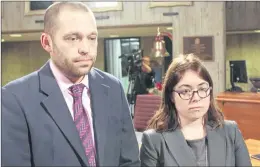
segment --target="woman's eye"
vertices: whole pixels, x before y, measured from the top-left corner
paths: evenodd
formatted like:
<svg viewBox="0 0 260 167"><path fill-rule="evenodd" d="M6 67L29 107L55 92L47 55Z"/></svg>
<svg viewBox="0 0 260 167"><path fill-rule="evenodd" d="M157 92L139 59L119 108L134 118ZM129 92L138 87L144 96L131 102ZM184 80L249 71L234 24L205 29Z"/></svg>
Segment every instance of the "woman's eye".
<svg viewBox="0 0 260 167"><path fill-rule="evenodd" d="M184 94L190 93L192 91L188 89L187 89L180 91Z"/></svg>
<svg viewBox="0 0 260 167"><path fill-rule="evenodd" d="M199 91L207 91L209 89L207 88L200 88Z"/></svg>

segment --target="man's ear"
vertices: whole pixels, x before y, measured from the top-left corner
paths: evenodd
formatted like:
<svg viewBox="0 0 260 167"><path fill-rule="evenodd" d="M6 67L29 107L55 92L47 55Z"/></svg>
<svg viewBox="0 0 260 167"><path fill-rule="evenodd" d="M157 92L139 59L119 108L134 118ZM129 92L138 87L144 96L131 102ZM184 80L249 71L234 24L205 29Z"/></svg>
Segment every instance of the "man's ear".
<svg viewBox="0 0 260 167"><path fill-rule="evenodd" d="M51 36L46 33L42 33L41 38L41 44L44 50L45 50L50 53L54 52L53 51L53 47L52 40L50 37Z"/></svg>

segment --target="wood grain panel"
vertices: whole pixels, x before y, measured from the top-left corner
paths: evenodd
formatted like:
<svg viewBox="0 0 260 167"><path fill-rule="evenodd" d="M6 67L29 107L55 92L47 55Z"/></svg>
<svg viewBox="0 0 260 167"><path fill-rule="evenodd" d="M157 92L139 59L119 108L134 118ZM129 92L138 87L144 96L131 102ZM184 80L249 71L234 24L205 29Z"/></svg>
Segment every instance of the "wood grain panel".
<svg viewBox="0 0 260 167"><path fill-rule="evenodd" d="M260 2L258 1L227 1L226 8L226 19L227 31L234 31L249 30L260 29Z"/></svg>
<svg viewBox="0 0 260 167"><path fill-rule="evenodd" d="M48 59L49 58L48 53L44 51L41 47L41 46L40 42L14 42L12 43L2 43L2 85L5 85L6 83L25 75L26 75L40 68Z"/></svg>
<svg viewBox="0 0 260 167"><path fill-rule="evenodd" d="M98 20L97 22L98 26L106 26L127 25L163 23L172 23L171 17L166 17L161 14L167 12L174 12L178 10L178 8L187 9L192 8L188 6L149 8L149 1L145 2L134 2L124 1L123 4L123 11L115 11L109 12L95 13L96 16L109 16L110 18L106 20ZM238 30L243 30L260 29L260 2L254 1L243 1L239 2L233 1L228 1L225 8L226 12L222 19L226 17L227 31ZM43 15L33 16L25 16L24 11L25 7L24 2L20 1L6 1L1 3L4 7L3 15L5 16L2 21L3 26L2 29L4 32L11 31L17 31L40 30L43 28L41 23L36 24L34 20L43 20ZM202 8L197 8L193 14L195 17L196 13L200 13L207 20L208 15L203 15L203 13L214 12L214 8L210 8L210 3L216 3L214 2L207 3L202 3ZM198 19L199 23L192 23L195 24L204 24L203 20L199 20ZM217 15L212 21L219 17ZM199 3L198 1L193 3ZM218 12L214 14L218 15Z"/></svg>
<svg viewBox="0 0 260 167"><path fill-rule="evenodd" d="M259 77L260 75L260 68L259 64L260 60L260 34L256 34L251 33L253 34L235 34L229 35L227 36L226 65L226 86L227 88L231 88L230 77L230 68L229 61L232 60L246 60L246 66L248 78L253 77ZM243 91L248 91L252 88L252 84L248 79L248 83L235 83L235 85L241 87Z"/></svg>
<svg viewBox="0 0 260 167"><path fill-rule="evenodd" d="M210 73L214 83L214 89L215 95L225 90L225 35L226 37L225 28L225 2L199 2L195 1L192 6L184 8L182 7L178 7L174 8L174 11L179 13L179 16L173 17L173 49L174 55L176 55L183 52L183 36L213 36L214 40L213 45L214 61L205 61L204 64Z"/></svg>
<svg viewBox="0 0 260 167"><path fill-rule="evenodd" d="M149 2L135 2L123 1L123 11L111 11L107 12L95 13L95 16L109 16L109 19L96 20L98 27L117 26L140 25L148 24L148 25L152 24L171 23L171 17L164 17L162 13L171 11L172 7L149 8ZM43 28L43 23L35 23L36 20L43 20L43 15L25 15L24 10L25 12L25 3L21 1L17 1L9 2L6 1L1 3L5 9L3 12L5 17L2 20L2 32L16 32L41 31Z"/></svg>
<svg viewBox="0 0 260 167"><path fill-rule="evenodd" d="M214 92L217 93L225 90L225 18L225 2L198 2L200 1L193 2L192 6L183 6L167 7L149 8L149 1L143 2L133 1L135 2L123 1L123 11L119 11L99 13L95 13L96 16L109 16L109 19L105 20L97 20L98 27L116 26L120 26L162 24L168 23L173 24L173 57L178 54L183 52L183 36L203 36L209 35L214 36L214 54L215 60L210 62L205 62L205 65L208 69L214 81ZM42 30L44 25L35 23L35 20L42 20L44 16L24 16L24 2L3 2L4 8L9 9L4 11L4 15L7 16L2 21L2 32L27 31ZM163 16L163 14L168 12L178 12L179 16Z"/></svg>
<svg viewBox="0 0 260 167"><path fill-rule="evenodd" d="M249 139L248 138L245 142L249 152L250 156L252 155L259 154L260 152L260 140ZM260 165L260 161L256 159L252 158L251 159L252 166L257 167L257 166L259 167Z"/></svg>
<svg viewBox="0 0 260 167"><path fill-rule="evenodd" d="M247 92L243 93L233 93L227 92L225 93L220 93L217 97L216 99L219 107L224 114L225 118L225 119L232 120L236 121L241 131L244 138L246 139L250 138L255 139L260 139L260 131L259 127L260 115L260 94Z"/></svg>
<svg viewBox="0 0 260 167"><path fill-rule="evenodd" d="M4 85L9 82L15 79L19 78L32 72L39 69L49 58L49 54L43 49L40 43L40 41L33 41L29 42L6 42L2 43L1 47L2 51L1 55L2 57L2 84L0 85ZM104 39L99 39L98 42L99 43L98 48L98 55L94 66L102 70L104 70Z"/></svg>

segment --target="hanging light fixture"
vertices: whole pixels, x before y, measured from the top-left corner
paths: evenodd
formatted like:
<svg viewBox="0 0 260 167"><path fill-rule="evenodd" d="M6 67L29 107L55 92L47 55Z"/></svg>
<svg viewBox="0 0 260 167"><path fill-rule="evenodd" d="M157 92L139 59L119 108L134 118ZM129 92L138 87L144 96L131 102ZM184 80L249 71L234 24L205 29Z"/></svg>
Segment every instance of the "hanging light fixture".
<svg viewBox="0 0 260 167"><path fill-rule="evenodd" d="M155 67L163 65L164 60L164 56L165 57L171 56L170 55L167 51L165 47L164 35L170 38L172 41L172 34L167 32L160 32L159 26L157 29L157 34L154 41L154 45L152 49L151 56L150 54L151 60L151 64L154 68Z"/></svg>
<svg viewBox="0 0 260 167"><path fill-rule="evenodd" d="M155 38L154 44L151 55L152 58L161 58L170 56L165 47L165 42L164 40L165 32L161 33L159 27L157 29L157 36ZM168 37L168 34L167 35Z"/></svg>

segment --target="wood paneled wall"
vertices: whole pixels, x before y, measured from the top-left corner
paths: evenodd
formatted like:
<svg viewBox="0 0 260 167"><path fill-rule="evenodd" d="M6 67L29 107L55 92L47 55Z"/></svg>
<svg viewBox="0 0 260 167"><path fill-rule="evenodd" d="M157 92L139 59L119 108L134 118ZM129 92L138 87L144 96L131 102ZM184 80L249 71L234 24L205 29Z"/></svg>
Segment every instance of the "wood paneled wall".
<svg viewBox="0 0 260 167"><path fill-rule="evenodd" d="M258 1L227 1L226 4L226 19L227 31L232 31L249 30L260 29L260 2Z"/></svg>
<svg viewBox="0 0 260 167"><path fill-rule="evenodd" d="M173 17L173 48L174 56L180 53L183 53L183 36L213 36L214 38L213 47L214 61L204 62L205 65L209 71L213 80L214 84L214 88L215 96L219 92L225 91L225 39L226 35L225 30L225 2L198 2L196 1L192 7L185 8L183 7L176 7L174 11L179 12L179 16Z"/></svg>
<svg viewBox="0 0 260 167"><path fill-rule="evenodd" d="M2 86L3 86L8 82L30 73L38 69L49 59L49 55L48 54L41 46L40 41L38 42L34 41L32 42L14 42L2 43L2 51L1 55L2 59L1 65L2 63Z"/></svg>
<svg viewBox="0 0 260 167"><path fill-rule="evenodd" d="M163 13L172 12L177 12L176 8L181 8L189 10L190 6L171 7L149 8L149 1L145 2L129 1L123 1L123 11L113 11L109 12L95 13L96 16L109 16L109 19L97 20L98 27L109 26L119 26L151 24L172 23L172 18L168 16L163 16ZM260 2L256 1L227 1L225 9L227 13L223 16L226 20L226 27L227 31L250 30L256 29L260 29ZM27 31L38 31L43 29L43 23L35 23L36 20L43 20L43 15L36 15L34 16L30 15L26 16L24 12L25 10L25 6L23 1L4 1L6 2L1 2L3 7L2 32ZM210 8L205 8L204 12L210 11L214 12ZM194 11L193 15L197 15L196 12L200 13L200 9ZM219 17L218 13L215 13L216 18L213 19L215 20ZM192 2L198 6L199 2ZM210 4L214 4L216 2L207 2Z"/></svg>
<svg viewBox="0 0 260 167"><path fill-rule="evenodd" d="M172 8L171 7L163 8L149 8L149 1L123 1L123 11L109 12L99 13L95 13L95 16L110 16L110 19L106 20L98 20L97 22L98 26L112 26L125 25L123 26L132 25L155 24L167 23L171 23L171 17L162 16L164 12L171 12Z"/></svg>
<svg viewBox="0 0 260 167"><path fill-rule="evenodd" d="M28 74L40 68L49 58L49 56L47 52L43 50L39 41L32 41L30 42L6 42L2 43L2 54L1 52L2 60L2 85L4 85L8 82L15 79ZM101 70L104 70L105 61L104 58L104 39L100 38L98 41L97 58L94 66ZM141 47L144 51L144 55L149 55L153 44L154 37L141 37Z"/></svg>
<svg viewBox="0 0 260 167"><path fill-rule="evenodd" d="M40 41L33 41L29 42L6 42L2 43L1 47L2 51L1 55L2 59L1 66L2 64L2 80L1 84L2 86L11 81L15 79L19 78L32 72L39 69L49 58L49 54L43 49L40 43ZM104 70L104 44L103 39L99 39L98 42L99 43L98 48L98 55L95 63L95 67L100 68L98 69Z"/></svg>
<svg viewBox="0 0 260 167"><path fill-rule="evenodd" d="M140 41L141 45L141 49L143 50L143 56L150 56L153 46L154 38L156 37L151 37L152 36L148 37L141 37Z"/></svg>
<svg viewBox="0 0 260 167"><path fill-rule="evenodd" d="M260 60L260 34L238 34L228 35L227 38L226 66L226 86L227 88L231 88L230 77L230 72L229 61L232 60L246 60L246 64L247 72L248 79L251 77L260 77L260 68L259 64ZM248 80L248 83L235 83L235 85L240 87L245 91L249 91L252 87L252 83Z"/></svg>
<svg viewBox="0 0 260 167"><path fill-rule="evenodd" d="M25 3L22 1L4 1L6 2L1 2L3 7L2 26L2 32L19 32L23 31L27 32L34 31L39 31L43 30L43 24L41 23L35 23L35 20L43 20L43 16L26 16L24 15L25 7Z"/></svg>
<svg viewBox="0 0 260 167"><path fill-rule="evenodd" d="M97 22L98 26L111 26L147 24L173 23L173 49L174 55L183 52L183 43L182 45L183 36L199 36L210 35L214 36L214 61L209 62L205 62L205 64L212 76L215 85L214 92L220 92L225 90L225 58L224 54L225 48L225 2L193 2L192 6L179 6L171 7L149 8L149 2L129 2L123 1L123 11L96 13L95 16L103 16L110 15L110 20L98 20ZM43 28L41 24L35 24L34 20L39 20L43 19L43 16L24 16L24 2L2 2L4 6L4 14L2 24L3 31L17 31L40 30ZM163 16L163 12L178 12L179 16Z"/></svg>
<svg viewBox="0 0 260 167"><path fill-rule="evenodd" d="M98 27L115 26L139 25L148 24L152 24L171 23L171 17L167 16L163 16L163 12L170 12L175 10L171 7L167 8L149 8L149 1L145 2L133 2L123 1L123 11L113 11L109 12L95 13L95 16L109 16L109 19L97 20ZM43 23L35 23L36 20L43 20L43 15L25 15L24 10L25 12L25 3L21 1L13 1L5 2L7 1L1 3L4 6L2 22L2 32L8 32L31 31L38 31L43 29Z"/></svg>

